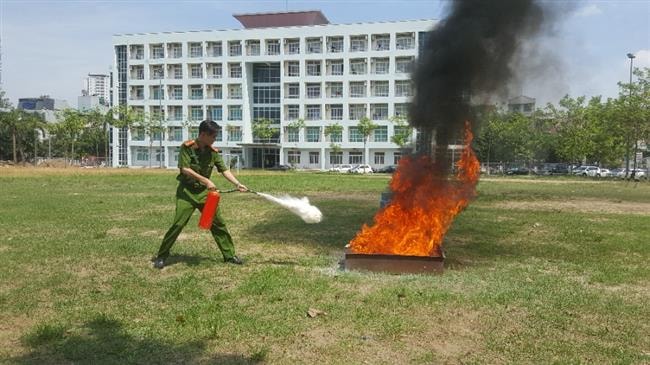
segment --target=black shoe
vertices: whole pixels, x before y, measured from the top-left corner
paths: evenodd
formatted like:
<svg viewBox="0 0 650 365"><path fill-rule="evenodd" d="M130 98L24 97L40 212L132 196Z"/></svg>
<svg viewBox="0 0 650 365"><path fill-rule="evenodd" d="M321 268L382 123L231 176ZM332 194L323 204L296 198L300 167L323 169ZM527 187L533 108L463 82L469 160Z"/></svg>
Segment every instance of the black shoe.
<svg viewBox="0 0 650 365"><path fill-rule="evenodd" d="M161 269L165 266L165 262L163 258L157 258L154 260L153 267L157 269Z"/></svg>
<svg viewBox="0 0 650 365"><path fill-rule="evenodd" d="M224 262L229 263L235 264L238 265L243 265L244 262L236 256L233 256L233 257L226 259L224 259Z"/></svg>

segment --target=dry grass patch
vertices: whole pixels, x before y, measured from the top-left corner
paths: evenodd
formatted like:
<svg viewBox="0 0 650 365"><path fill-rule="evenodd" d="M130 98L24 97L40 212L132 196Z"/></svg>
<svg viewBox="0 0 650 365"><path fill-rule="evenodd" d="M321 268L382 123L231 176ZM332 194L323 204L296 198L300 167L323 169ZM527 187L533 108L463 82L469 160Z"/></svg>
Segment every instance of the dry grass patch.
<svg viewBox="0 0 650 365"><path fill-rule="evenodd" d="M498 202L491 205L497 208L504 209L527 210L549 211L559 213L565 211L571 212L588 213L625 214L633 214L650 215L650 203L638 202L611 201L592 199L582 199L580 200L556 200L534 201L510 201Z"/></svg>

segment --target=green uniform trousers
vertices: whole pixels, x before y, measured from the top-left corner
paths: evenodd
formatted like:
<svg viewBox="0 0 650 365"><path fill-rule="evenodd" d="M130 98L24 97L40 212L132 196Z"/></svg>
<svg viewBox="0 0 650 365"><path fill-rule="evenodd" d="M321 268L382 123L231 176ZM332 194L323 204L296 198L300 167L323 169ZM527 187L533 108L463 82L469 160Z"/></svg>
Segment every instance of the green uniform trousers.
<svg viewBox="0 0 650 365"><path fill-rule="evenodd" d="M195 209L202 211L207 195L207 189L199 193L193 193L179 184L176 195L176 207L174 221L164 237L158 253L157 257L165 259L169 256L171 248L177 239L179 235L189 220ZM210 230L225 260L229 259L235 256L234 244L231 236L227 229L225 222L220 213L220 207L218 207Z"/></svg>

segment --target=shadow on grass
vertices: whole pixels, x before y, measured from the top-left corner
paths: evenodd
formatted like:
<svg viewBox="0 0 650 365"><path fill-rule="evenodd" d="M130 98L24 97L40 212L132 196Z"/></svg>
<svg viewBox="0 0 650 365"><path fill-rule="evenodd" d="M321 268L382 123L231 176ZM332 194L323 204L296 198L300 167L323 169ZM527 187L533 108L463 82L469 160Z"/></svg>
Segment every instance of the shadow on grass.
<svg viewBox="0 0 650 365"><path fill-rule="evenodd" d="M258 364L265 360L266 352L255 353L252 357L232 354L205 355L206 342L198 340L182 344L166 341L138 338L128 334L117 320L101 315L84 324L81 328L71 331L60 325L42 325L38 326L23 338L23 343L32 349L30 353L11 359L12 363L23 364L51 364L64 363L87 364L242 364Z"/></svg>
<svg viewBox="0 0 650 365"><path fill-rule="evenodd" d="M205 262L217 262L214 258L210 257L206 257L193 255L186 255L180 254L182 255L172 255L168 257L165 261L165 266L169 266L180 263L184 263L189 266L197 266Z"/></svg>

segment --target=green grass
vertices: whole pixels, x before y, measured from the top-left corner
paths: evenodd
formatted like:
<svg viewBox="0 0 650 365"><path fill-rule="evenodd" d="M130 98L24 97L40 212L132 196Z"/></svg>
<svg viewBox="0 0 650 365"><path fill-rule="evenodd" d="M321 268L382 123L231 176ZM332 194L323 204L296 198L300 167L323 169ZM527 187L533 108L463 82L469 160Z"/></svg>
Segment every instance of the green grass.
<svg viewBox="0 0 650 365"><path fill-rule="evenodd" d="M239 254L248 260L242 268L223 264L210 234L197 229L197 212L172 250L171 264L162 271L152 270L150 261L173 217L174 171L5 169L0 172L0 309L0 364L121 364L166 363L190 364L321 363L423 364L438 363L608 363L631 364L650 362L650 312L647 305L650 299L650 184L578 179L487 179L479 184L479 196L455 221L445 240L447 270L442 276L388 275L340 271L343 248L363 223L371 221L388 177L300 173L241 172L240 181L259 191L306 196L325 213L323 223L308 226L296 217L252 194L224 194L221 203ZM306 316L310 307L326 312L314 318Z"/></svg>

